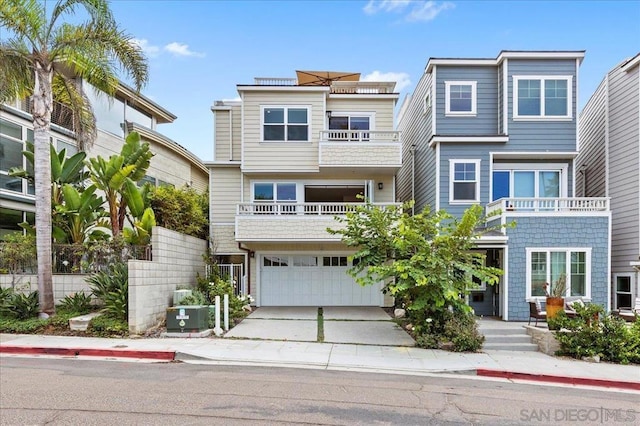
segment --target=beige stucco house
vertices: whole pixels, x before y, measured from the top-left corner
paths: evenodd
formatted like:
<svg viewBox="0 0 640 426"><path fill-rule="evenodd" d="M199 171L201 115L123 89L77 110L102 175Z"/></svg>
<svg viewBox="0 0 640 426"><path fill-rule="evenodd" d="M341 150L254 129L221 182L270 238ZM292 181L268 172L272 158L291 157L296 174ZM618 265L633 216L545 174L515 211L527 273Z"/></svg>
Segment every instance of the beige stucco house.
<svg viewBox="0 0 640 426"><path fill-rule="evenodd" d="M380 286L361 287L346 273L352 261L347 257L352 251L342 244L339 236L329 234L325 229L339 227L334 216L344 214L349 204L362 202L361 195L376 204L395 203L395 174L402 162L400 134L394 130L394 110L399 94L394 92L395 83L359 81L359 73L297 72L297 78L256 78L253 84L237 85L240 101L216 101L212 108L214 115L214 161L206 163L210 178L210 219L213 250L221 263L242 264L241 292L252 294L257 306L385 306L392 302L382 294Z"/></svg>
<svg viewBox="0 0 640 426"><path fill-rule="evenodd" d="M97 120L98 134L97 139L91 148L86 151L89 158L99 155L105 157L120 152L126 133L134 130L140 133L143 140L149 142L152 151L155 155L152 159L148 173L144 180L156 185L170 184L178 187L189 186L201 192L207 191L208 183L208 171L200 159L177 143L163 135L157 130L159 125L173 122L177 117L148 98L121 84L114 98L110 99L103 95L98 96L91 87L85 87L85 91L91 100ZM32 120L26 101L17 101L0 105L0 237L5 234L22 230L17 224L25 221L33 223L35 212L34 188L25 180L8 176L9 168L28 165L22 154L26 141L33 141ZM77 152L72 123L69 115L64 106L55 103L52 120L52 141L58 150L66 149L68 156Z"/></svg>

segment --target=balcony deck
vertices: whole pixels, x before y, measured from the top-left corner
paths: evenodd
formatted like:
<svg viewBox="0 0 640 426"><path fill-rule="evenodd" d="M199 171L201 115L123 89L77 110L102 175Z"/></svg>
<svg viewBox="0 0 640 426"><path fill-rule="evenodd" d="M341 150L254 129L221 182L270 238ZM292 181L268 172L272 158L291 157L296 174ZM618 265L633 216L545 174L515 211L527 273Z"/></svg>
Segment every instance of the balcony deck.
<svg viewBox="0 0 640 426"><path fill-rule="evenodd" d="M605 197L591 197L587 198L502 198L486 205L486 216L509 215L517 215L521 214L532 215L538 214L553 215L590 215L610 211L610 199Z"/></svg>
<svg viewBox="0 0 640 426"><path fill-rule="evenodd" d="M388 169L394 172L402 166L402 144L399 131L341 130L321 130L319 140L319 166L327 168L366 167L377 169Z"/></svg>
<svg viewBox="0 0 640 426"><path fill-rule="evenodd" d="M327 228L338 229L345 226L335 220L335 216L344 215L355 208L355 204L337 203L243 203L238 205L235 226L236 241L242 242L271 241L293 242L332 241L336 242L341 240L340 235L333 235L327 232ZM395 203L372 203L371 207L382 208L400 205Z"/></svg>

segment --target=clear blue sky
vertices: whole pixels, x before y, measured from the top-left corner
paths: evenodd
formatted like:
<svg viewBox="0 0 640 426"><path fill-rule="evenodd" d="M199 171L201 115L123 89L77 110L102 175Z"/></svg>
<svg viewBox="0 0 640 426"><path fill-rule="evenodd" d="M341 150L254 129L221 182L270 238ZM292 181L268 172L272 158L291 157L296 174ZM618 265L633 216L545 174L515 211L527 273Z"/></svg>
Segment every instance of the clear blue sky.
<svg viewBox="0 0 640 426"><path fill-rule="evenodd" d="M623 60L640 52L640 1L450 1L301 1L113 0L111 9L122 26L143 45L150 58L150 82L143 93L179 117L174 123L159 126L158 130L187 148L203 160L212 160L213 122L210 107L215 100L237 98L236 84L249 84L256 77L295 77L295 69L325 70L361 72L363 76L378 73L399 82L401 98L415 87L430 57L496 57L501 50L586 50L586 56L580 71L580 109L584 105L607 72Z"/></svg>

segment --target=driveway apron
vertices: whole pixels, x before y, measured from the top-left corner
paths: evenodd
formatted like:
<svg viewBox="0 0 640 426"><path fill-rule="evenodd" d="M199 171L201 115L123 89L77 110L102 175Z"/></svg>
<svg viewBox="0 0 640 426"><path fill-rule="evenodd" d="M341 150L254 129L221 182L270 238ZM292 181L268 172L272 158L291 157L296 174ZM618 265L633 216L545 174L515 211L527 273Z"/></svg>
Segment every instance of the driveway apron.
<svg viewBox="0 0 640 426"><path fill-rule="evenodd" d="M402 329L395 323L383 309L376 307L324 307L320 315L318 307L263 307L257 309L224 336L231 338L318 342L349 344L360 344L394 346L414 346L414 340Z"/></svg>

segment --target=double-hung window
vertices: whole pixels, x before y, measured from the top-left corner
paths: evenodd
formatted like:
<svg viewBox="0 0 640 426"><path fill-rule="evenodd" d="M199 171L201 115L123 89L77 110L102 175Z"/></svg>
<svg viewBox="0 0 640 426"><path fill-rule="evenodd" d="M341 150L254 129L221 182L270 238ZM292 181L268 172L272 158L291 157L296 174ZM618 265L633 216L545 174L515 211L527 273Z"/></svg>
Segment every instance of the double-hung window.
<svg viewBox="0 0 640 426"><path fill-rule="evenodd" d="M547 291L552 292L555 286L564 286L564 297L578 297L591 298L591 248L554 248L550 249L532 248L526 248L527 266L527 298L546 296L545 284L549 283L550 287Z"/></svg>
<svg viewBox="0 0 640 426"><path fill-rule="evenodd" d="M476 116L477 92L477 81L445 81L445 115L450 116Z"/></svg>
<svg viewBox="0 0 640 426"><path fill-rule="evenodd" d="M255 203L266 203L255 207L257 213L284 213L288 214L295 213L297 197L297 187L295 183L283 183L262 182L253 184L253 199Z"/></svg>
<svg viewBox="0 0 640 426"><path fill-rule="evenodd" d="M514 95L513 102L513 115L515 119L570 119L572 116L572 76L513 76L514 87L513 90Z"/></svg>
<svg viewBox="0 0 640 426"><path fill-rule="evenodd" d="M480 196L480 160L450 160L450 189L449 193L450 197L450 203L455 204L465 204L479 202Z"/></svg>
<svg viewBox="0 0 640 426"><path fill-rule="evenodd" d="M292 106L288 107L262 107L262 141L309 141L309 108L300 106Z"/></svg>

